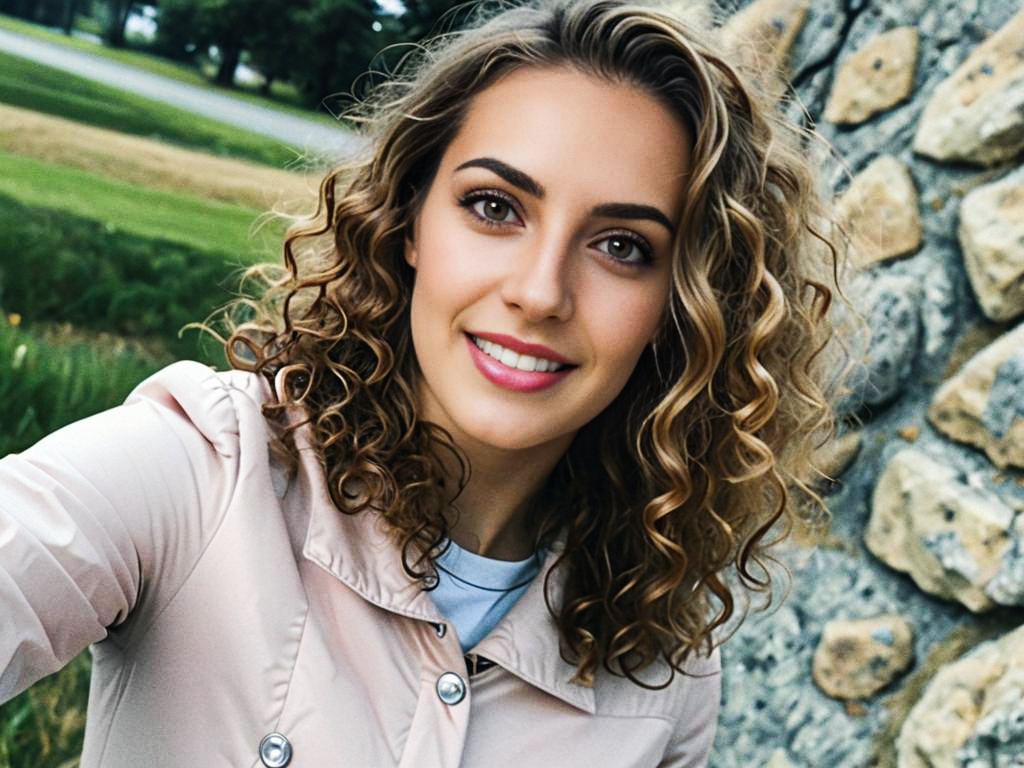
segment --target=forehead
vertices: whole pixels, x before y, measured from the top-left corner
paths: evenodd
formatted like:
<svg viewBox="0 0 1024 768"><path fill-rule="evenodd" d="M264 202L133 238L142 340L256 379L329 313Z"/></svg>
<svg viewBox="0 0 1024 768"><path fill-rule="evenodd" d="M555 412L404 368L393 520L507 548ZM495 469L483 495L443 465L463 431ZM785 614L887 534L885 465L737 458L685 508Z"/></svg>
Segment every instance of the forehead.
<svg viewBox="0 0 1024 768"><path fill-rule="evenodd" d="M461 127L441 162L448 172L469 157L493 156L524 171L552 191L588 191L590 196L632 202L658 204L676 213L681 205L685 179L689 169L689 139L680 121L660 102L640 87L620 82L612 82L569 68L523 68L512 72L474 97Z"/></svg>

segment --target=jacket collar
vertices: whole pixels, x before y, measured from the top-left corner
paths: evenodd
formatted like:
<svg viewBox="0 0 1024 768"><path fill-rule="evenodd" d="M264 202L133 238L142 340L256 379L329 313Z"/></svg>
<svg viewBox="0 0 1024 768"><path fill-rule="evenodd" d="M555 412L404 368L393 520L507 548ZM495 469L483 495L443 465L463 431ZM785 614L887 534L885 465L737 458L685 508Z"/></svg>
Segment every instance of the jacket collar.
<svg viewBox="0 0 1024 768"><path fill-rule="evenodd" d="M472 651L499 664L525 681L570 704L591 714L595 713L595 696L593 688L574 682L576 668L562 658L559 631L545 600L545 588L552 605L556 606L561 603L562 581L557 571L548 579L549 574L560 553L562 542L558 541L548 554L541 570L524 594L492 630Z"/></svg>
<svg viewBox="0 0 1024 768"><path fill-rule="evenodd" d="M338 510L329 496L317 453L310 443L308 425L295 430L295 439L300 459L298 481L306 485L306 496L309 502L309 522L302 551L304 556L330 573L368 601L384 609L407 617L437 624L446 621L419 582L409 577L402 568L400 551L380 518L366 513L347 515ZM492 660L526 682L590 714L595 712L594 689L572 682L576 668L561 658L557 627L547 608L544 593L546 584L553 605L558 605L561 595L561 579L546 579L561 549L560 541L547 556L539 574L509 612L471 652Z"/></svg>

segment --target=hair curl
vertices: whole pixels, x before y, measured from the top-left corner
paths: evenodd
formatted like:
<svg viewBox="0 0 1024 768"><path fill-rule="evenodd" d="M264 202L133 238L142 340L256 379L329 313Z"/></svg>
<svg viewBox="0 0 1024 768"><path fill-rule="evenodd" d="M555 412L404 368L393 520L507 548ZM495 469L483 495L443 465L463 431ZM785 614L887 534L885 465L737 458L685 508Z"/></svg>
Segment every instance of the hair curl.
<svg viewBox="0 0 1024 768"><path fill-rule="evenodd" d="M267 289L259 299L236 303L225 348L231 366L271 376L283 370L285 401L265 407L272 423L292 404L304 408L335 505L346 514L372 510L384 519L400 543L405 571L428 586L447 533L445 510L459 488L446 487L444 468L453 456L465 463L446 431L420 420L415 390L418 370L410 338L409 301L414 274L403 258L403 243L444 152L458 130L473 96L516 68L562 66L645 89L677 115L692 139L692 171L673 253L671 302L662 326L621 393L603 413L583 427L545 485L533 520L539 546L564 534L564 548L553 571L562 574L562 599L550 608L560 630L564 656L577 666L577 680L590 684L599 666L650 688L636 674L659 658L668 663L671 678L691 653L709 650L736 607L726 572L733 565L743 587L764 592L770 583L763 559L769 531L798 507L796 496L821 502L808 486L814 438L831 432L831 411L822 386L838 255L827 236L817 231L824 211L804 144L809 136L778 118L776 108L744 81L715 49L716 31L692 28L667 11L616 0L540 0L493 15L484 10L470 27L419 49L353 115L369 140L362 157L325 176L315 216L292 226L284 242L285 270L258 269ZM294 459L293 426L278 432L277 449Z"/></svg>

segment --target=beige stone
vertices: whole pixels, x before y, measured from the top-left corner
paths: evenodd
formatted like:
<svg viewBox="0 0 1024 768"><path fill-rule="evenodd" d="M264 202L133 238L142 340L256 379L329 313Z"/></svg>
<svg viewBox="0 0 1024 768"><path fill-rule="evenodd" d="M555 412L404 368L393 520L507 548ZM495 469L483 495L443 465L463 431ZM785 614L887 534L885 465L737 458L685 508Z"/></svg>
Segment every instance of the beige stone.
<svg viewBox="0 0 1024 768"><path fill-rule="evenodd" d="M891 567L908 574L923 591L959 602L978 613L991 609L996 604L985 590L999 573L1003 557L1011 547L1014 512L997 498L960 481L957 471L910 447L895 454L884 469L874 492L871 514L864 541L873 554Z"/></svg>
<svg viewBox="0 0 1024 768"><path fill-rule="evenodd" d="M960 238L967 273L979 303L987 316L996 321L1010 320L1024 313L1024 167L1000 180L977 188L965 197L960 208Z"/></svg>
<svg viewBox="0 0 1024 768"><path fill-rule="evenodd" d="M857 266L861 268L911 253L920 246L922 235L917 192L908 168L900 161L890 155L880 155L854 177L848 189L836 203L838 218L853 238L853 258Z"/></svg>
<svg viewBox="0 0 1024 768"><path fill-rule="evenodd" d="M834 480L841 476L852 462L861 448L862 436L859 430L845 434L831 440L815 452L815 461L820 471L830 480Z"/></svg>
<svg viewBox="0 0 1024 768"><path fill-rule="evenodd" d="M822 691L833 698L848 700L869 698L890 683L909 666L913 658L913 631L911 625L901 617L893 614L857 620L835 620L827 622L811 663L813 679Z"/></svg>
<svg viewBox="0 0 1024 768"><path fill-rule="evenodd" d="M984 643L963 657L948 664L939 670L905 720L896 743L898 768L935 768L940 766L981 765L1012 765L1010 762L965 762L960 754L973 735L985 730L986 720L990 722L1001 712L1008 712L1019 706L1024 694L1024 626L993 642Z"/></svg>
<svg viewBox="0 0 1024 768"><path fill-rule="evenodd" d="M722 41L727 49L735 54L738 64L759 79L762 87L770 94L778 98L785 92L779 75L785 72L788 54L805 20L810 4L809 0L756 0L728 19L721 29Z"/></svg>
<svg viewBox="0 0 1024 768"><path fill-rule="evenodd" d="M825 118L833 123L846 124L857 124L907 98L911 94L916 66L918 43L918 34L915 27L900 27L880 34L847 59L839 68L825 111Z"/></svg>
<svg viewBox="0 0 1024 768"><path fill-rule="evenodd" d="M1020 381L1020 372L1024 364L1024 324L1002 336L969 359L958 373L943 383L934 396L927 416L933 425L952 439L983 449L992 462L1002 469L1008 466L1024 467L1024 382Z"/></svg>
<svg viewBox="0 0 1024 768"><path fill-rule="evenodd" d="M963 160L989 166L1011 158L1024 148L1024 56L1020 55L1024 38L1024 8L973 51L963 64L938 86L928 102L920 119L914 142L914 151L939 160Z"/></svg>
<svg viewBox="0 0 1024 768"><path fill-rule="evenodd" d="M769 759L763 764L762 768L796 768L794 764L789 758L788 754L784 748L777 748L769 757Z"/></svg>

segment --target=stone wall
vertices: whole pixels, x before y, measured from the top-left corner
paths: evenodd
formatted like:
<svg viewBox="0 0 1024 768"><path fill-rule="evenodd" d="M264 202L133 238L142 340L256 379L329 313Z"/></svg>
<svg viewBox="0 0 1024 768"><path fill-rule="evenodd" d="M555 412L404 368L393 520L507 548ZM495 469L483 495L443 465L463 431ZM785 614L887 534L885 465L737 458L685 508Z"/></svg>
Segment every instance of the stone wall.
<svg viewBox="0 0 1024 768"><path fill-rule="evenodd" d="M836 149L841 162L826 166L841 217L855 237L858 273L849 290L873 334L853 394L844 404L851 417L834 460L838 480L827 490L833 521L827 540L812 548L787 543L780 556L791 574L788 598L768 613L753 613L723 648L723 704L712 764L715 768L896 766L900 768L1024 766L1024 190L1024 4L1017 0L756 0L730 16L722 30L743 60L786 66L794 95L789 108L794 119L811 121Z"/></svg>

